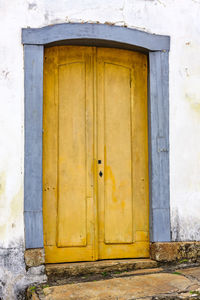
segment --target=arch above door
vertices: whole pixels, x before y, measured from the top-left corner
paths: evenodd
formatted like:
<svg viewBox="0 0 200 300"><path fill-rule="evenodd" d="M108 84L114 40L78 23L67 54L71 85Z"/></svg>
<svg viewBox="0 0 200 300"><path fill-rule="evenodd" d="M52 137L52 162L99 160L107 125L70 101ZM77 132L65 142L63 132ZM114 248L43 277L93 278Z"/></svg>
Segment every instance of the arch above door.
<svg viewBox="0 0 200 300"><path fill-rule="evenodd" d="M26 248L43 248L43 231L42 162L43 108L43 59L44 47L49 47L53 45L79 45L111 47L131 50L135 50L148 53L149 59L149 79L148 102L149 136L149 173L150 203L150 242L167 242L171 240L170 233L170 204L169 181L169 60L170 38L169 36L151 34L141 31L118 26L113 26L101 24L77 23L68 23L38 28L32 28L22 29L22 43L24 47L25 99L25 143L24 196L25 236L25 242Z"/></svg>

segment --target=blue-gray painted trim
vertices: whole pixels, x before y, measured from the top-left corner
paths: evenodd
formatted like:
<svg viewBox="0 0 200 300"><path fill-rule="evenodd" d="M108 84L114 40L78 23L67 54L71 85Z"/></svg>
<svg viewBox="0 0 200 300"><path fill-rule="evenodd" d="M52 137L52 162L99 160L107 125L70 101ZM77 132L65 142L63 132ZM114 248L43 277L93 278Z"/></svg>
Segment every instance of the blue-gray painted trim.
<svg viewBox="0 0 200 300"><path fill-rule="evenodd" d="M149 101L148 105L149 121L149 167L150 189L150 241L157 242L170 241L170 205L169 182L169 53L170 41L168 36L161 36L153 35L143 32L137 30L114 26L95 24L61 24L37 29L23 29L22 40L24 44L25 92L25 175L24 192L25 236L26 248L39 248L43 247L43 228L42 205L42 138L43 84L43 51L45 45L56 44L62 44L63 39L67 44L89 44L123 48L128 49L135 49L139 51L146 50L149 54Z"/></svg>
<svg viewBox="0 0 200 300"><path fill-rule="evenodd" d="M149 137L150 149L149 153L150 171L150 202L150 215L151 241L157 242L170 241L170 205L169 198L170 200L169 187L169 52L158 51L149 53L149 121Z"/></svg>
<svg viewBox="0 0 200 300"><path fill-rule="evenodd" d="M71 40L73 45L73 40L100 40L111 43L111 41L122 44L133 45L133 46L145 49L149 51L169 50L170 46L170 40L169 36L151 34L143 31L117 26L113 26L104 24L78 23L66 23L62 24L57 24L52 26L48 26L41 28L28 28L22 29L22 43L24 44L45 45L66 40Z"/></svg>
<svg viewBox="0 0 200 300"><path fill-rule="evenodd" d="M25 238L26 248L39 247L43 247L43 234L42 211L42 139L43 117L43 46L33 45L24 45L24 59L25 81L25 164L24 187L24 201L25 223Z"/></svg>
<svg viewBox="0 0 200 300"><path fill-rule="evenodd" d="M43 215L42 211L25 211L24 214L26 239L25 242L26 249L33 248L43 248Z"/></svg>

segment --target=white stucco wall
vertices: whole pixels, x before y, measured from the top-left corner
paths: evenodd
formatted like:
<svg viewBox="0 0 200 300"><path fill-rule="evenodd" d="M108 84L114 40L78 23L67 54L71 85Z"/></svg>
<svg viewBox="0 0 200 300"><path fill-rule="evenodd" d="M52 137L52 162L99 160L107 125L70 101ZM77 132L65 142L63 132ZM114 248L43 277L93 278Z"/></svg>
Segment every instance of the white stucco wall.
<svg viewBox="0 0 200 300"><path fill-rule="evenodd" d="M170 178L172 229L173 240L200 240L200 0L92 0L24 0L6 1L0 0L0 104L0 235L0 248L17 247L23 245L24 237L23 210L23 169L24 147L24 92L23 47L21 43L21 27L40 27L51 24L67 22L92 22L109 23L136 28L157 34L171 35L170 68Z"/></svg>

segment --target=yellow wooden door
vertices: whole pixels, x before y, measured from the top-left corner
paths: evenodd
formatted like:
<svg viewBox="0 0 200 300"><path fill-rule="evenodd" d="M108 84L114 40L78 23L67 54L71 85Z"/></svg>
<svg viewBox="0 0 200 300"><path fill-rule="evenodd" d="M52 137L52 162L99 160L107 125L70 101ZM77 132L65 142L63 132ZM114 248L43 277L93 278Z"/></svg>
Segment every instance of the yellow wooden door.
<svg viewBox="0 0 200 300"><path fill-rule="evenodd" d="M102 177L98 176L98 189L99 243L99 259L115 258L148 257L149 253L148 192L148 147L147 124L147 59L145 55L134 52L115 49L105 49L99 48L97 51L98 113L98 158L103 162L98 167L98 171L103 173Z"/></svg>
<svg viewBox="0 0 200 300"><path fill-rule="evenodd" d="M43 148L43 188L44 230L44 241L46 258L46 262L57 262L90 260L94 260L94 214L93 191L93 173L92 169L93 161L93 98L94 90L92 82L94 77L93 72L93 48L81 47L82 48L66 47L52 47L45 50L44 73L44 119Z"/></svg>
<svg viewBox="0 0 200 300"><path fill-rule="evenodd" d="M90 47L60 46L45 49L44 74L44 119L43 148L43 195L44 241L46 261L50 263L76 261L86 261L99 259L137 257L148 257L149 253L148 232L149 228L148 219L148 158L147 135L147 59L145 55L130 51Z"/></svg>

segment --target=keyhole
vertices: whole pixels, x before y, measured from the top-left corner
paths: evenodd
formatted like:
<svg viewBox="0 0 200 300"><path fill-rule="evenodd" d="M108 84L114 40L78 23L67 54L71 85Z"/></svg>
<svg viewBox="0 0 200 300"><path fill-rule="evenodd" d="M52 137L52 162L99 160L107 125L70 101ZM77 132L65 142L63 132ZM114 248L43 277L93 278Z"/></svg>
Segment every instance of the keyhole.
<svg viewBox="0 0 200 300"><path fill-rule="evenodd" d="M103 175L102 171L100 171L99 174L100 177L104 176Z"/></svg>

